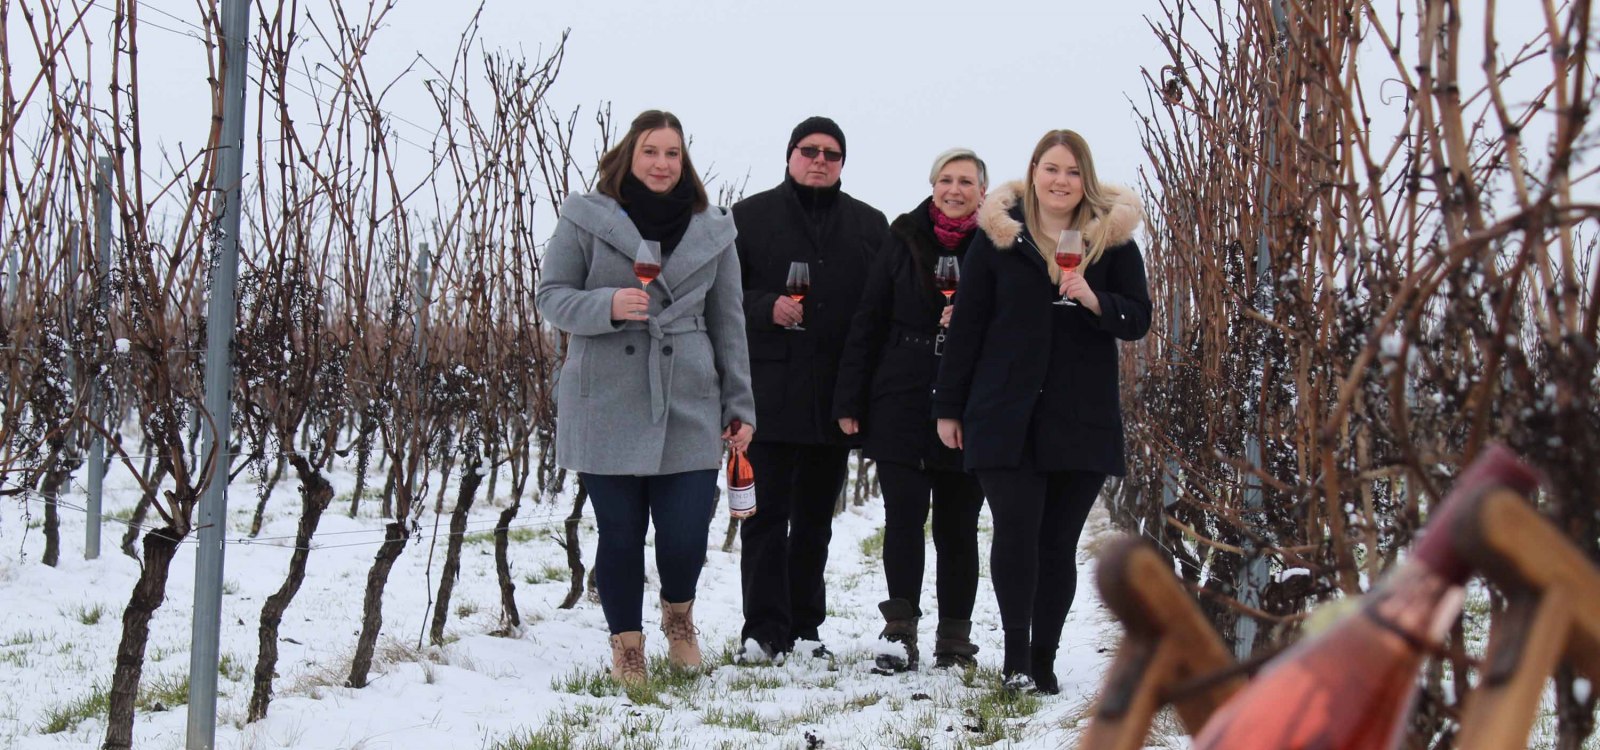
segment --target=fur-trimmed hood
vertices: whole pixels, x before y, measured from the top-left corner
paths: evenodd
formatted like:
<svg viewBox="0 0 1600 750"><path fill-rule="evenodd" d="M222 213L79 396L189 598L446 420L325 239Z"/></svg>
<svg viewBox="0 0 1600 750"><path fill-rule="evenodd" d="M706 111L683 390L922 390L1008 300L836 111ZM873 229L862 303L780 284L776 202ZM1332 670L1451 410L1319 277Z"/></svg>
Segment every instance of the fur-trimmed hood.
<svg viewBox="0 0 1600 750"><path fill-rule="evenodd" d="M1132 189L1123 186L1103 183L1100 190L1111 203L1110 214L1093 217L1085 232L1085 246L1094 247L1103 233L1103 247L1109 248L1127 242L1145 219L1142 203ZM1024 228L1020 215L1022 210L1018 205L1025 191L1025 182L1018 180L1001 184L988 194L980 211L978 225L998 249L1007 249L1015 245Z"/></svg>

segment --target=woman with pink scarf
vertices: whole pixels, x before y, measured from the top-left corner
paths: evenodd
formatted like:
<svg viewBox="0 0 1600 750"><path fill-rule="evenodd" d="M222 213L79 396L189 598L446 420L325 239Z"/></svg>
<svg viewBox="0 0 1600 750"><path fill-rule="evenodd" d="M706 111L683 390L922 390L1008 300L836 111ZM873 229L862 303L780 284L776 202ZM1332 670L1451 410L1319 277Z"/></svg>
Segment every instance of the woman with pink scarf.
<svg viewBox="0 0 1600 750"><path fill-rule="evenodd" d="M969 638L978 577L977 521L984 497L975 477L963 471L961 451L944 447L936 433L929 393L938 370L943 330L953 311L936 277L936 270L958 266L976 231L977 212L987 190L987 168L972 150L952 148L936 157L930 175L932 195L891 224L887 245L879 252L854 318L840 365L833 414L845 434L864 433L864 455L875 461L885 505L886 530L883 557L889 597L878 605L886 621L875 658L877 672L916 670L919 662L918 638L925 546L923 531L931 510L935 549L938 617L933 653L936 667L973 666L978 649ZM940 275L948 286L953 270Z"/></svg>

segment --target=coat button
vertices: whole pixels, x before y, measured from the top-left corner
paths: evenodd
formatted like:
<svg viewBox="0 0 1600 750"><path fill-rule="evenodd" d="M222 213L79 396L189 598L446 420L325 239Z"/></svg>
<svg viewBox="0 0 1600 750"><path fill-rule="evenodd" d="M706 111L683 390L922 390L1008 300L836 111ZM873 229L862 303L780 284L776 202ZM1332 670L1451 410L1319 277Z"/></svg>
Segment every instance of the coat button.
<svg viewBox="0 0 1600 750"><path fill-rule="evenodd" d="M635 348L632 344L625 346L624 352L628 355L631 355L635 353Z"/></svg>
<svg viewBox="0 0 1600 750"><path fill-rule="evenodd" d="M672 301L668 300L663 300L660 305L664 308L670 307Z"/></svg>
<svg viewBox="0 0 1600 750"><path fill-rule="evenodd" d="M662 353L665 355L670 355L674 352L672 346L668 345L662 348Z"/></svg>

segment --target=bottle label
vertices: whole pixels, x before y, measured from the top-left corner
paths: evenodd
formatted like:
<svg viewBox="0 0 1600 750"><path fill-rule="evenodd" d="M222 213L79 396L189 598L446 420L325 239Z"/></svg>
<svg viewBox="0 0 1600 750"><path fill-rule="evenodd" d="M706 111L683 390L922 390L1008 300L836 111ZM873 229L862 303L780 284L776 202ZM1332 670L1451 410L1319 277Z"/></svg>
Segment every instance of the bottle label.
<svg viewBox="0 0 1600 750"><path fill-rule="evenodd" d="M756 497L754 485L743 487L729 487L729 510L731 515L742 518L753 515L756 509Z"/></svg>

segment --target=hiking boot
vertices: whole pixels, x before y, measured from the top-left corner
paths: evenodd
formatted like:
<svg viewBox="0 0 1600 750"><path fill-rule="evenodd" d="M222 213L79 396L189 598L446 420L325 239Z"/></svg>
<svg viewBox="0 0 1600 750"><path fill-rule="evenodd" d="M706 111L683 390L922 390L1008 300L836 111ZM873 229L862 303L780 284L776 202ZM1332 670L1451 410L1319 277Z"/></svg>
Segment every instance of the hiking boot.
<svg viewBox="0 0 1600 750"><path fill-rule="evenodd" d="M981 649L970 641L970 635L972 624L970 620L957 620L941 619L936 630L936 640L934 648L935 668L974 668L978 665L975 656Z"/></svg>
<svg viewBox="0 0 1600 750"><path fill-rule="evenodd" d="M919 662L918 644L918 618L916 609L908 600L896 598L881 602L878 606L886 621L878 642L878 651L875 656L876 671L888 673L915 670Z"/></svg>
<svg viewBox="0 0 1600 750"><path fill-rule="evenodd" d="M644 649L644 633L640 631L629 631L610 636L610 643L612 650L612 660L611 677L617 682L625 686L643 685L647 677Z"/></svg>
<svg viewBox="0 0 1600 750"><path fill-rule="evenodd" d="M661 603L662 616L661 629L668 641L668 655L669 663L678 668L697 669L702 667L703 661L697 638L698 631L693 622L693 614L694 599L681 603L670 603L662 598Z"/></svg>

